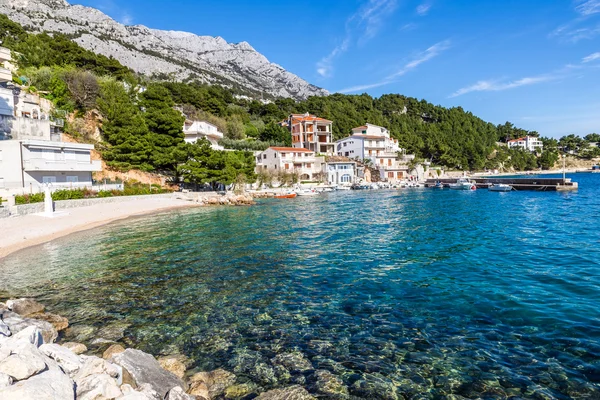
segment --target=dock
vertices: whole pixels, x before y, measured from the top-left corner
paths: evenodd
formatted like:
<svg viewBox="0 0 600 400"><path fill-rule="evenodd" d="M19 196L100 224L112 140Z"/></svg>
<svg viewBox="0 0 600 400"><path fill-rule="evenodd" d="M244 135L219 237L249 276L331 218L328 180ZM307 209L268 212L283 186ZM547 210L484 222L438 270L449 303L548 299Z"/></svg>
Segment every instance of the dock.
<svg viewBox="0 0 600 400"><path fill-rule="evenodd" d="M475 184L478 189L486 189L493 184L504 184L511 185L514 190L523 191L521 190L538 191L573 191L578 190L578 183L572 181L570 177L565 179L561 178L469 178L469 180ZM449 187L449 184L457 182L458 178L442 178L438 179L428 179L425 183L425 187L434 187L436 182L440 182L444 187Z"/></svg>

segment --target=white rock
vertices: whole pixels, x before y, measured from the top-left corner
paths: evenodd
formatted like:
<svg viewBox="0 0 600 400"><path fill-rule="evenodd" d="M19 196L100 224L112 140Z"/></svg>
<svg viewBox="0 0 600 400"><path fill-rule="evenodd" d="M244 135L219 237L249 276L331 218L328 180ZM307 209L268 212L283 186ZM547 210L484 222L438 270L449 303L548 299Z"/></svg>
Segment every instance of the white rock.
<svg viewBox="0 0 600 400"><path fill-rule="evenodd" d="M44 342L41 330L36 326L30 326L13 335L10 339L10 342L25 341L34 345L37 347L41 346Z"/></svg>
<svg viewBox="0 0 600 400"><path fill-rule="evenodd" d="M63 373L57 365L48 362L48 369L24 381L18 382L8 387L0 389L0 399L5 400L75 400L74 382L68 376Z"/></svg>
<svg viewBox="0 0 600 400"><path fill-rule="evenodd" d="M30 357L24 354L14 354L0 362L0 372L8 375L16 380L24 380L38 373L46 368L46 363L40 357Z"/></svg>
<svg viewBox="0 0 600 400"><path fill-rule="evenodd" d="M77 382L76 393L78 400L114 399L115 399L123 395L115 379L107 374L101 374L97 375L90 375Z"/></svg>
<svg viewBox="0 0 600 400"><path fill-rule="evenodd" d="M98 357L92 356L80 356L83 362L83 364L79 370L79 372L72 378L78 383L87 377L91 375L106 374L114 378L120 378L120 369L116 366Z"/></svg>
<svg viewBox="0 0 600 400"><path fill-rule="evenodd" d="M165 400L193 400L195 399L191 396L185 393L185 391L180 387L175 387L169 391L165 398Z"/></svg>
<svg viewBox="0 0 600 400"><path fill-rule="evenodd" d="M11 336L11 332L9 326L2 320L0 320L0 335L6 336L7 337Z"/></svg>
<svg viewBox="0 0 600 400"><path fill-rule="evenodd" d="M60 344L64 347L70 350L77 355L83 354L84 353L88 351L87 346L81 343L71 342L68 342Z"/></svg>
<svg viewBox="0 0 600 400"><path fill-rule="evenodd" d="M51 343L55 341L58 336L58 333L54 326L48 322L29 318L24 318L17 314L7 310L0 310L1 317L3 320L9 327L13 335L32 326L39 328L45 343Z"/></svg>
<svg viewBox="0 0 600 400"><path fill-rule="evenodd" d="M12 385L13 381L12 377L4 373L0 373L0 388L4 388L9 386Z"/></svg>
<svg viewBox="0 0 600 400"><path fill-rule="evenodd" d="M78 356L68 349L59 345L55 344L43 344L39 349L41 353L56 361L65 373L72 377L79 371L83 364L81 360Z"/></svg>

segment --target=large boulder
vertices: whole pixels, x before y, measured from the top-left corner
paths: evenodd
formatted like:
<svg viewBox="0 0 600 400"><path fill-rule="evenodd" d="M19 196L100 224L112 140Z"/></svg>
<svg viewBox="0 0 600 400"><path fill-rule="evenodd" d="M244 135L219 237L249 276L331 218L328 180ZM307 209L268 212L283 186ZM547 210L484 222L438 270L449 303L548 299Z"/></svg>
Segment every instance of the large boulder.
<svg viewBox="0 0 600 400"><path fill-rule="evenodd" d="M236 375L222 369L218 369L210 372L201 372L193 375L189 380L191 390L187 393L201 395L204 393L204 384L208 392L209 398L213 399L223 394L226 388L234 384L236 380Z"/></svg>
<svg viewBox="0 0 600 400"><path fill-rule="evenodd" d="M155 358L151 355L142 351L133 349L127 349L126 351L115 355L111 358L112 362L120 366L129 373L137 385L148 384L163 397L173 388L177 386L187 388L184 382L172 373L163 369Z"/></svg>
<svg viewBox="0 0 600 400"><path fill-rule="evenodd" d="M115 379L107 374L96 374L94 375L90 375L77 382L76 390L77 400L115 399L123 395Z"/></svg>
<svg viewBox="0 0 600 400"><path fill-rule="evenodd" d="M12 377L4 373L0 373L0 389L3 388L7 387L11 385L12 385L13 381Z"/></svg>
<svg viewBox="0 0 600 400"><path fill-rule="evenodd" d="M20 342L24 342L32 344L37 347L41 346L44 342L41 330L35 326L29 326L15 334L6 341L4 346L9 348L16 346Z"/></svg>
<svg viewBox="0 0 600 400"><path fill-rule="evenodd" d="M165 400L195 400L193 397L185 393L185 391L180 387L173 387L167 394L165 398Z"/></svg>
<svg viewBox="0 0 600 400"><path fill-rule="evenodd" d="M45 343L53 343L58 336L58 333L54 326L48 322L29 318L25 318L16 313L6 310L0 310L0 314L1 318L8 326L13 335L29 327L34 326L40 330Z"/></svg>
<svg viewBox="0 0 600 400"><path fill-rule="evenodd" d="M18 382L10 386L4 388L0 388L0 399L5 400L75 400L74 382L66 375L62 371L56 364L49 362L46 370L24 381Z"/></svg>
<svg viewBox="0 0 600 400"><path fill-rule="evenodd" d="M122 345L118 344L114 344L110 346L103 352L102 358L106 360L110 359L113 355L121 353L125 351L125 349Z"/></svg>
<svg viewBox="0 0 600 400"><path fill-rule="evenodd" d="M87 377L93 375L106 374L113 378L119 379L121 376L121 372L120 368L98 357L92 356L81 356L83 364L73 378L77 384L78 383Z"/></svg>
<svg viewBox="0 0 600 400"><path fill-rule="evenodd" d="M0 320L0 335L7 337L11 336L11 334L12 334L8 325L2 320Z"/></svg>
<svg viewBox="0 0 600 400"><path fill-rule="evenodd" d="M296 385L283 389L277 389L273 390L263 393L256 398L256 400L316 400L316 398L311 395L303 388L300 386Z"/></svg>
<svg viewBox="0 0 600 400"><path fill-rule="evenodd" d="M37 347L30 343L22 342L18 342L18 347L11 348L11 355L1 361L0 362L0 372L9 376L18 381L27 379L36 374L46 369L47 365L43 356L39 351Z"/></svg>
<svg viewBox="0 0 600 400"><path fill-rule="evenodd" d="M72 377L79 371L83 364L81 358L68 349L56 344L43 344L39 349L41 353L54 360L63 370L67 374Z"/></svg>
<svg viewBox="0 0 600 400"><path fill-rule="evenodd" d="M158 361L162 368L176 375L178 378L183 379L185 375L187 369L186 365L187 359L184 355L172 355L171 356L159 357Z"/></svg>
<svg viewBox="0 0 600 400"><path fill-rule="evenodd" d="M22 316L26 316L44 311L45 307L33 299L29 298L23 298L19 299L8 300L6 303L7 309Z"/></svg>

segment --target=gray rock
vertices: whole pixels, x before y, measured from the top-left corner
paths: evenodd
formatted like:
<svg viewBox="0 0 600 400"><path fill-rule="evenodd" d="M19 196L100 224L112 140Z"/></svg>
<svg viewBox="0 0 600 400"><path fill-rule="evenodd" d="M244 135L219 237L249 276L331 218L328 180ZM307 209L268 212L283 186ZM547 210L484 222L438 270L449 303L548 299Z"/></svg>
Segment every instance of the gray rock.
<svg viewBox="0 0 600 400"><path fill-rule="evenodd" d="M79 356L83 362L83 364L73 378L77 384L87 377L93 375L106 374L113 378L118 380L120 377L120 371L118 367L98 357L92 356Z"/></svg>
<svg viewBox="0 0 600 400"><path fill-rule="evenodd" d="M180 387L173 387L167 394L165 398L165 400L196 400L191 396L185 393L185 391Z"/></svg>
<svg viewBox="0 0 600 400"><path fill-rule="evenodd" d="M256 398L256 400L316 400L316 398L309 394L305 389L300 386L295 385L284 389L277 389L273 390L263 393Z"/></svg>
<svg viewBox="0 0 600 400"><path fill-rule="evenodd" d="M77 325L75 326L71 326L65 330L65 337L78 342L85 342L91 340L95 336L96 328L92 326L84 325Z"/></svg>
<svg viewBox="0 0 600 400"><path fill-rule="evenodd" d="M4 388L9 386L12 385L13 381L12 377L4 373L0 373L0 388Z"/></svg>
<svg viewBox="0 0 600 400"><path fill-rule="evenodd" d="M94 375L90 375L77 382L76 390L77 400L115 399L123 395L123 394L114 378L106 374L98 374Z"/></svg>
<svg viewBox="0 0 600 400"><path fill-rule="evenodd" d="M18 332L10 338L9 343L14 343L20 341L24 341L28 343L32 344L37 347L41 346L44 342L41 330L35 326L30 326Z"/></svg>
<svg viewBox="0 0 600 400"><path fill-rule="evenodd" d="M41 353L56 361L65 373L72 377L79 371L83 364L81 360L78 356L68 349L59 345L55 344L43 344L39 349Z"/></svg>
<svg viewBox="0 0 600 400"><path fill-rule="evenodd" d="M24 318L17 314L7 310L0 310L1 318L9 327L13 335L29 327L34 326L40 329L43 338L45 343L53 343L58 336L58 333L52 324L45 321L42 321L29 318Z"/></svg>
<svg viewBox="0 0 600 400"><path fill-rule="evenodd" d="M188 389L183 381L173 374L163 369L155 358L151 355L135 349L127 349L126 351L115 355L110 360L120 366L129 373L137 385L150 384L153 390L163 397L174 387L179 386Z"/></svg>
<svg viewBox="0 0 600 400"><path fill-rule="evenodd" d="M279 354L270 361L275 365L280 365L284 367L290 371L298 371L302 372L314 369L309 360L305 358L303 354L299 352L294 352L292 353L287 353Z"/></svg>
<svg viewBox="0 0 600 400"><path fill-rule="evenodd" d="M0 399L5 400L75 400L74 382L61 371L59 367L49 362L48 369L24 381L18 382L8 387L0 389Z"/></svg>
<svg viewBox="0 0 600 400"><path fill-rule="evenodd" d="M0 320L0 335L8 337L12 334L8 325L2 320Z"/></svg>
<svg viewBox="0 0 600 400"><path fill-rule="evenodd" d="M96 332L96 336L105 340L114 342L120 340L124 335L125 330L131 325L123 322L115 322L105 326L101 328Z"/></svg>
<svg viewBox="0 0 600 400"><path fill-rule="evenodd" d="M11 376L13 379L18 381L26 379L46 369L47 365L43 356L35 346L29 343L19 343L19 347L11 348L11 355L0 362L0 372Z"/></svg>
<svg viewBox="0 0 600 400"><path fill-rule="evenodd" d="M8 300L6 303L7 309L22 316L26 316L32 314L44 311L45 307L33 299L27 298L23 298L19 299Z"/></svg>
<svg viewBox="0 0 600 400"><path fill-rule="evenodd" d="M67 343L62 343L62 346L72 351L74 354L79 355L84 353L88 351L87 346L81 343L73 342L65 342Z"/></svg>

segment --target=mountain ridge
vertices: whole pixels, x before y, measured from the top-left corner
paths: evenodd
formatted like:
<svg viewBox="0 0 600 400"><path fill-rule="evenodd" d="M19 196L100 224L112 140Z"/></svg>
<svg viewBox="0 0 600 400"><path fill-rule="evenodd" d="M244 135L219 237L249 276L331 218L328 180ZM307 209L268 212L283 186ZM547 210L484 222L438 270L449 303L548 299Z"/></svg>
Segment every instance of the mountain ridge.
<svg viewBox="0 0 600 400"><path fill-rule="evenodd" d="M221 37L201 36L190 32L152 29L143 25L123 25L97 9L81 5L71 5L65 0L0 0L0 12L32 32L62 33L67 35L84 48L116 59L124 65L139 73L149 76L168 76L182 81L193 79L205 83L222 85L259 96L304 99L312 95L328 95L327 91L309 83L278 65L269 61L265 56L255 50L248 42L230 43Z"/></svg>

